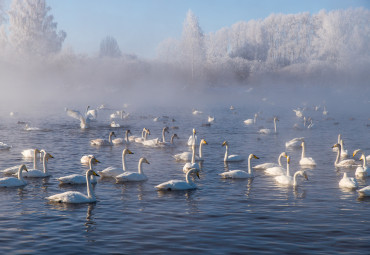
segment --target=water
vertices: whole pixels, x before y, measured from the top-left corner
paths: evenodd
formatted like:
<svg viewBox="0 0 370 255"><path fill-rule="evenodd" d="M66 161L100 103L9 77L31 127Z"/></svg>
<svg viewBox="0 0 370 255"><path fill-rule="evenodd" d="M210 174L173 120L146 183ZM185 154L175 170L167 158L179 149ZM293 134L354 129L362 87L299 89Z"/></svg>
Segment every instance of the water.
<svg viewBox="0 0 370 255"><path fill-rule="evenodd" d="M0 188L0 248L3 254L48 254L52 252L66 254L110 253L133 254L162 254L166 253L187 254L233 254L240 253L275 254L279 253L292 254L366 254L370 246L369 212L370 200L358 198L357 192L341 190L337 185L344 171L354 177L354 170L336 169L333 165L336 155L331 148L340 132L350 153L359 147L369 154L369 120L359 112L353 111L342 112L333 110L328 104L329 119L312 110L305 112L315 120L315 126L311 129L294 130L293 125L300 122L290 107L264 104L257 107L252 105L235 105L235 111L229 110L227 104L214 107L202 107L204 114L195 116L191 114L191 108L156 108L149 111L133 111L129 118L119 122L138 136L144 126L150 128L152 134L150 138L160 137L162 128L168 124L171 134L177 133L181 139L175 141L176 147L163 149L147 147L133 143L128 146L135 154L126 156L128 170L136 171L139 158L144 155L150 163L142 166L149 180L142 183L117 184L112 180L100 180L94 188L98 201L94 204L68 205L48 203L45 197L69 190L75 190L86 193L86 186L60 186L56 178L74 173L82 173L86 168L78 162L83 154L94 154L102 163L97 166L97 171L112 165L120 168L123 145L97 148L89 145L89 140L106 137L112 129L101 113L99 121L92 124L89 130L80 130L78 121L68 117L62 110L54 115L45 117L3 117L0 126L1 141L13 146L10 150L0 152L0 169L23 163L31 166L31 162L22 159L20 152L24 149L36 147L45 149L56 158L49 160L49 166L52 177L44 179L29 179L29 184L23 188ZM256 172L256 178L248 180L223 180L217 175L225 170L223 158L225 148L220 145L225 140L229 141L231 153L247 156L252 152L261 158L251 163L276 162L278 155L285 150L285 142L296 137L306 137L306 155L315 158L318 167L307 171L309 179L296 189L278 186L272 177L264 175L262 171ZM202 166L197 190L177 192L157 192L153 186L171 179L184 179L182 168L184 163L175 162L170 156L190 149L185 144L192 131L196 127L198 137L207 139L208 144L203 149L205 160ZM279 116L278 135L260 135L256 132L260 126L271 128L273 115ZM299 170L300 150L287 150L292 159L291 171ZM243 124L243 120L251 118L257 110L263 110L256 126L248 127ZM27 119L32 125L45 129L40 131L25 131L17 121ZM228 163L228 169L247 169L248 162ZM153 117L168 115L177 121L153 122ZM201 125L207 122L208 114L215 115L216 121L209 127ZM370 184L369 179L359 180L360 188ZM122 128L114 128L118 136L123 137Z"/></svg>

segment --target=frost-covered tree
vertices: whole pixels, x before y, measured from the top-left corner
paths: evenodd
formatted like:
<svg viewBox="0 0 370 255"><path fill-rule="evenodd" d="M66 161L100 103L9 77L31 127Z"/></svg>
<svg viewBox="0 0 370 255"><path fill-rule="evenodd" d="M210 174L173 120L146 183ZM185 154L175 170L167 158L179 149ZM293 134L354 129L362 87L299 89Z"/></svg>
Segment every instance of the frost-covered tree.
<svg viewBox="0 0 370 255"><path fill-rule="evenodd" d="M195 76L195 70L199 70L201 72L203 62L205 58L204 39L204 35L202 30L199 24L198 19L190 9L186 16L186 18L183 26L182 39L182 50L184 63L185 61L191 69L191 74L192 80Z"/></svg>
<svg viewBox="0 0 370 255"><path fill-rule="evenodd" d="M45 0L13 0L9 12L9 40L12 48L19 54L27 54L39 56L45 56L50 54L57 53L61 50L62 44L66 37L66 33L63 31L57 31L57 23L53 21L53 16L47 13L52 9L46 5Z"/></svg>
<svg viewBox="0 0 370 255"><path fill-rule="evenodd" d="M122 56L122 54L118 44L115 38L111 36L107 36L101 41L100 46L100 51L99 56L102 57L106 57L117 58Z"/></svg>

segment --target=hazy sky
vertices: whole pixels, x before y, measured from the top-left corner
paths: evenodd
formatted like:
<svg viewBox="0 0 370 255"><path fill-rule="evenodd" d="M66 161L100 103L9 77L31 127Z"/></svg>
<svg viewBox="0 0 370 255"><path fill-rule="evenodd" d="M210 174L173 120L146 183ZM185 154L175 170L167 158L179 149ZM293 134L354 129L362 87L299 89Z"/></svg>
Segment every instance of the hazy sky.
<svg viewBox="0 0 370 255"><path fill-rule="evenodd" d="M370 0L309 0L305 1L293 0L47 0L48 5L52 8L51 12L58 24L58 28L67 32L67 37L64 46L70 46L78 53L94 54L98 52L100 41L108 35L115 37L117 40L122 52L136 54L142 57L150 58L155 56L158 44L165 39L170 37L177 38L181 37L182 27L187 11L191 9L199 19L200 24L205 33L213 32L242 20L247 21L253 19L262 19L273 13L296 13L305 12L316 13L322 9L330 10L337 9L344 9L352 7L362 7L370 9Z"/></svg>

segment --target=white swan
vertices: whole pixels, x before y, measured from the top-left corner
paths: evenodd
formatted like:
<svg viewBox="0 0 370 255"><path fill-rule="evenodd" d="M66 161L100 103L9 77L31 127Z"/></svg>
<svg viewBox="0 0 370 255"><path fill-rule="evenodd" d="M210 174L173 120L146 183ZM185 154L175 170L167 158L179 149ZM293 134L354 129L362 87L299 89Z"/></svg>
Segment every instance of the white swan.
<svg viewBox="0 0 370 255"><path fill-rule="evenodd" d="M85 155L81 157L80 162L83 164L89 164L90 158L96 157L95 156L91 154L89 155Z"/></svg>
<svg viewBox="0 0 370 255"><path fill-rule="evenodd" d="M124 149L122 153L122 169L120 168L115 167L111 166L103 170L98 172L98 173L102 178L107 177L114 177L121 174L126 171L126 160L125 158L127 154L134 154L133 152L128 149Z"/></svg>
<svg viewBox="0 0 370 255"><path fill-rule="evenodd" d="M86 180L85 175L77 174L71 174L71 175L60 177L56 179L62 184L86 184ZM98 161L94 156L90 158L89 159L89 169L93 170L93 164L100 163L99 159ZM91 177L91 183L95 184L97 181L94 174Z"/></svg>
<svg viewBox="0 0 370 255"><path fill-rule="evenodd" d="M279 155L278 160L278 164L274 163L265 163L257 165L253 167L256 170L263 170L274 167L280 167L278 166L282 167L281 160L282 157L287 157L287 156L286 152L283 152Z"/></svg>
<svg viewBox="0 0 370 255"><path fill-rule="evenodd" d="M248 119L244 120L244 124L247 125L252 125L256 123L257 117L258 115L256 114L258 113L254 114L254 118L252 119Z"/></svg>
<svg viewBox="0 0 370 255"><path fill-rule="evenodd" d="M128 144L129 142L128 134L131 134L131 131L130 130L126 130L125 133L125 138L116 138L112 140L112 143L115 145L119 145L124 143Z"/></svg>
<svg viewBox="0 0 370 255"><path fill-rule="evenodd" d="M197 141L196 131L197 130L193 129L193 133L189 138L187 144L189 146L193 146L191 145L197 144L198 139Z"/></svg>
<svg viewBox="0 0 370 255"><path fill-rule="evenodd" d="M47 197L45 198L52 202L65 203L89 203L96 202L96 199L94 191L93 191L90 179L90 175L99 176L96 172L90 169L86 172L87 193L87 197L84 193L73 191L69 191Z"/></svg>
<svg viewBox="0 0 370 255"><path fill-rule="evenodd" d="M104 139L95 139L90 141L90 144L94 146L111 146L112 144L112 136L113 136L117 137L116 136L114 132L110 132L109 135L109 136L108 140Z"/></svg>
<svg viewBox="0 0 370 255"><path fill-rule="evenodd" d="M192 152L182 152L184 153L176 154L172 157L177 161L191 161L192 159ZM199 149L199 156L195 156L195 161L203 161L204 159L202 153L202 151L203 145L207 145L208 144L203 138L200 142Z"/></svg>
<svg viewBox="0 0 370 255"><path fill-rule="evenodd" d="M303 176L307 181L308 179L308 177L305 171L303 170L302 170L295 172L294 177L290 176L289 168L290 162L290 158L288 155L287 160L287 171L286 175L276 176L275 179L278 184L288 186L294 186L294 187L298 186L297 177L298 175Z"/></svg>
<svg viewBox="0 0 370 255"><path fill-rule="evenodd" d="M18 178L12 177L6 177L0 178L0 187L15 187L27 185L27 182L23 179L22 172L23 170L28 171L26 166L25 165L21 165L18 170Z"/></svg>
<svg viewBox="0 0 370 255"><path fill-rule="evenodd" d="M194 115L202 114L204 112L197 110L193 109L192 112L193 116Z"/></svg>
<svg viewBox="0 0 370 255"><path fill-rule="evenodd" d="M305 143L303 140L301 144L302 148L302 152L301 157L299 164L300 162L300 165L305 166L316 166L316 164L315 160L311 157L306 157L305 154Z"/></svg>
<svg viewBox="0 0 370 255"><path fill-rule="evenodd" d="M337 143L340 144L342 139L341 138L341 134L338 134L338 138ZM335 153L336 152L338 151L338 147L332 147L332 149Z"/></svg>
<svg viewBox="0 0 370 255"><path fill-rule="evenodd" d="M355 178L351 177L348 177L346 172L344 172L343 177L339 182L339 187L342 188L349 189L353 189L358 188L358 184Z"/></svg>
<svg viewBox="0 0 370 255"><path fill-rule="evenodd" d="M172 191L173 190L187 190L196 189L197 187L195 183L189 178L190 174L191 174L195 173L198 178L200 178L199 175L199 170L192 168L186 174L186 181L176 180L171 180L160 184L154 187L158 190Z"/></svg>
<svg viewBox="0 0 370 255"><path fill-rule="evenodd" d="M238 179L249 178L253 178L254 176L253 169L252 171L251 164L251 160L252 158L259 159L258 157L253 154L250 154L248 158L248 172L246 172L242 170L233 170L229 171L219 174L221 177L227 179L227 178Z"/></svg>
<svg viewBox="0 0 370 255"><path fill-rule="evenodd" d="M143 128L142 135L141 137L134 137L134 142L139 143L143 143L146 139L147 141L147 136L150 135L150 130L146 128ZM131 141L130 138L129 141Z"/></svg>
<svg viewBox="0 0 370 255"><path fill-rule="evenodd" d="M358 191L360 197L369 196L370 196L370 185L368 186L367 186L359 190Z"/></svg>
<svg viewBox="0 0 370 255"><path fill-rule="evenodd" d="M81 129L85 129L89 128L90 120L91 119L87 117L85 113L85 116L80 113L80 112L75 110L71 110L67 108L65 108L65 110L68 116L72 117L78 120L80 120L80 125ZM88 112L89 107L88 105L87 110Z"/></svg>
<svg viewBox="0 0 370 255"><path fill-rule="evenodd" d="M110 126L111 127L116 128L120 127L120 124L115 122L116 121L111 121Z"/></svg>
<svg viewBox="0 0 370 255"><path fill-rule="evenodd" d="M151 146L153 147L160 146L160 142L161 143L165 144L166 142L165 137L165 133L169 133L168 129L169 129L168 127L164 127L162 130L162 143L159 139L159 138L152 139L143 141L143 145L146 146Z"/></svg>
<svg viewBox="0 0 370 255"><path fill-rule="evenodd" d="M25 158L33 158L34 156L34 150L36 149L26 149L21 152L21 153L24 159ZM41 157L41 154L36 154L40 156L38 157Z"/></svg>
<svg viewBox="0 0 370 255"><path fill-rule="evenodd" d="M26 123L24 130L29 131L37 131L42 130L40 128L36 127L32 127L27 124Z"/></svg>
<svg viewBox="0 0 370 255"><path fill-rule="evenodd" d="M227 147L226 148L224 159L224 162L232 162L243 161L244 159L244 157L234 154L233 155L229 155L228 152L229 145L228 145L227 141L224 141L222 145L223 146Z"/></svg>
<svg viewBox="0 0 370 255"><path fill-rule="evenodd" d="M341 148L341 157L342 159L347 158L348 158L348 150L345 150L344 147L344 143L342 138L340 142Z"/></svg>
<svg viewBox="0 0 370 255"><path fill-rule="evenodd" d="M208 123L213 123L215 119L213 116L208 116Z"/></svg>
<svg viewBox="0 0 370 255"><path fill-rule="evenodd" d="M295 138L285 143L286 148L290 148L291 149L295 148L299 148L301 147L301 143L304 141L304 137L298 137L300 138Z"/></svg>
<svg viewBox="0 0 370 255"><path fill-rule="evenodd" d="M334 163L335 167L340 167L351 168L360 166L358 165L354 159L348 159L340 161L341 149L341 145L338 143L334 145L331 147L336 147L338 148L337 155L336 159Z"/></svg>
<svg viewBox="0 0 370 255"><path fill-rule="evenodd" d="M29 169L24 175L24 177L37 178L42 178L51 176L51 175L47 170L47 163L50 158L55 158L50 154L45 151L46 150L42 150L39 152L43 153L43 170L36 169Z"/></svg>
<svg viewBox="0 0 370 255"><path fill-rule="evenodd" d="M297 109L293 109L293 110L298 118L302 118L303 116L303 111L299 109L295 110Z"/></svg>
<svg viewBox="0 0 370 255"><path fill-rule="evenodd" d="M287 175L289 175L289 169L286 169L281 166L277 166L269 168L268 167L265 171L265 174L273 176L280 176L285 174L286 171ZM285 154L284 156L287 158L287 166L288 164L288 158L290 157Z"/></svg>
<svg viewBox="0 0 370 255"><path fill-rule="evenodd" d="M272 133L272 130L270 129L260 129L259 132L261 134L268 134ZM280 120L276 117L275 116L273 120L274 122L274 132L276 135L277 131L277 126L276 122Z"/></svg>
<svg viewBox="0 0 370 255"><path fill-rule="evenodd" d="M1 171L2 173L6 175L10 175L18 173L19 167L22 165L17 165L5 169ZM37 169L37 156L40 152L40 150L36 149L32 149L33 153L33 169Z"/></svg>
<svg viewBox="0 0 370 255"><path fill-rule="evenodd" d="M8 150L12 147L2 142L0 142L0 150Z"/></svg>
<svg viewBox="0 0 370 255"><path fill-rule="evenodd" d="M364 153L363 155L362 153L360 160L361 160L363 161L363 165L358 167L357 168L355 174L355 175L357 178L361 178L370 176L370 170L368 166L367 167L367 163L366 159L367 160Z"/></svg>
<svg viewBox="0 0 370 255"><path fill-rule="evenodd" d="M143 157L141 158L140 159L138 165L138 172L124 172L119 175L115 176L115 178L117 183L121 182L138 181L145 181L148 179L147 177L144 173L142 169L142 163L145 163L150 164L147 160L147 159Z"/></svg>
<svg viewBox="0 0 370 255"><path fill-rule="evenodd" d="M175 146L174 142L174 138L178 139L180 138L176 135L178 134L173 134L171 137L169 144L168 142L162 143L164 142L158 142L158 145L163 147L164 146Z"/></svg>

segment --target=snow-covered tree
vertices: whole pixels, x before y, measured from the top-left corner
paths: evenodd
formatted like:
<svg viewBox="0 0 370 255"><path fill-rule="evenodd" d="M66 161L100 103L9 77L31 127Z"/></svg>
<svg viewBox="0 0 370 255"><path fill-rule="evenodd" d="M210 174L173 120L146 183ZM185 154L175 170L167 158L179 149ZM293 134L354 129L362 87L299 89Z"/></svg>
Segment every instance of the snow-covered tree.
<svg viewBox="0 0 370 255"><path fill-rule="evenodd" d="M185 61L191 69L191 76L194 80L195 75L200 76L202 71L201 72L203 62L205 58L204 39L204 35L202 30L199 24L198 19L190 9L186 16L186 18L183 26L182 39L182 50L184 63ZM196 75L196 70L198 71Z"/></svg>
<svg viewBox="0 0 370 255"><path fill-rule="evenodd" d="M45 56L53 53L57 53L61 50L62 44L67 34L63 31L57 31L57 23L53 21L53 16L47 13L52 9L46 5L46 0L13 0L11 6L9 13L9 40L12 48L19 54L27 54L39 56Z"/></svg>
<svg viewBox="0 0 370 255"><path fill-rule="evenodd" d="M107 36L101 41L100 46L100 51L99 56L102 57L106 57L117 58L122 56L122 54L118 44L115 38L111 36Z"/></svg>

